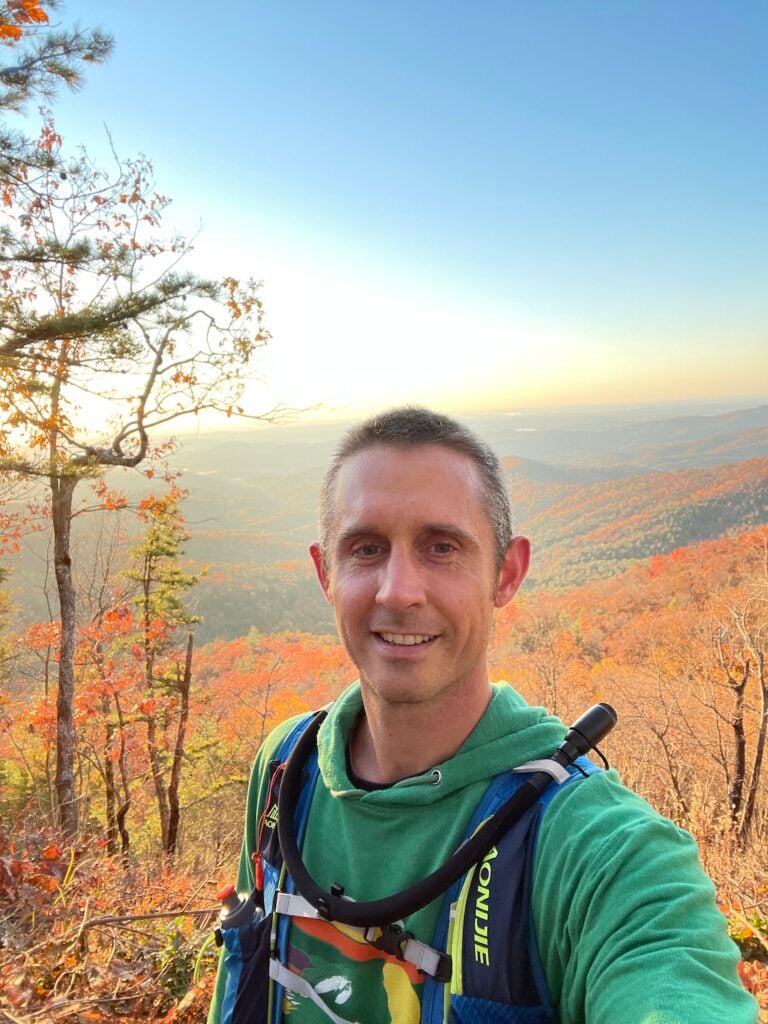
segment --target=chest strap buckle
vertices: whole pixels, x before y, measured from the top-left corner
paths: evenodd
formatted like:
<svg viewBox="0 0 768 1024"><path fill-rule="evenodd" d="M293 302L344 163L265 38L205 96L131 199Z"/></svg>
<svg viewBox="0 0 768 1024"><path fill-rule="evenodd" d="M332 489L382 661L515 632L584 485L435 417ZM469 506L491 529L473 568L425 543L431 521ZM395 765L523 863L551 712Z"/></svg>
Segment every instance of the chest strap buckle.
<svg viewBox="0 0 768 1024"><path fill-rule="evenodd" d="M406 961L412 964L420 971L443 983L449 982L452 974L452 960L450 956L418 940L400 923L392 923L381 928L375 927L366 929L362 932L366 942L401 961Z"/></svg>
<svg viewBox="0 0 768 1024"><path fill-rule="evenodd" d="M440 951L415 938L399 921L381 928L377 926L365 928L349 927L349 930L360 935L365 942L382 951L414 966L421 972L430 976L439 982L449 982L452 974L452 960L450 955ZM282 892L278 890L275 896L275 910L277 914L295 917L322 919L322 913L299 894Z"/></svg>

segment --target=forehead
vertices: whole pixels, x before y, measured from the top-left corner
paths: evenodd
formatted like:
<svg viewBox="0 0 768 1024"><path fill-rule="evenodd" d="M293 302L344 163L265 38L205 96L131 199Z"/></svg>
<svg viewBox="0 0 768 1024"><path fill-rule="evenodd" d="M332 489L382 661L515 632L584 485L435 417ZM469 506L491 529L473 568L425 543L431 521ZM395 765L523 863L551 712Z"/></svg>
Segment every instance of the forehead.
<svg viewBox="0 0 768 1024"><path fill-rule="evenodd" d="M426 445L403 448L375 444L344 461L337 478L335 492L335 532L355 525L380 527L383 522L391 526L393 519L402 524L454 523L461 528L484 533L484 525L490 528L479 471L474 462L467 456L441 445Z"/></svg>

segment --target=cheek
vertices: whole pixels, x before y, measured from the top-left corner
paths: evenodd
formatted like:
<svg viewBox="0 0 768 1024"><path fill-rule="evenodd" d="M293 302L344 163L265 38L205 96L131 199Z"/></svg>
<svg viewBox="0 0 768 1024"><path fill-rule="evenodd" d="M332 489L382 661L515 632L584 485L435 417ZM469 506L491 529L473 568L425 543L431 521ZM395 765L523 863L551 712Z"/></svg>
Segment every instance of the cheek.
<svg viewBox="0 0 768 1024"><path fill-rule="evenodd" d="M369 589L361 579L352 579L346 578L337 580L336 585L331 587L329 591L329 598L338 616L344 617L357 615L362 613L369 602Z"/></svg>

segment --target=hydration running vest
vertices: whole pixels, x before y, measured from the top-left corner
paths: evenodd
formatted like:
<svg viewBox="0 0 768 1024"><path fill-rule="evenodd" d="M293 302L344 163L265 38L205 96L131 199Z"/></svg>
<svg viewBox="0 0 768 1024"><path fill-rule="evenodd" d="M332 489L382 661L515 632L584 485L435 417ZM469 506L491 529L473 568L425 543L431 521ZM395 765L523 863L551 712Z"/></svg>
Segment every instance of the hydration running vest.
<svg viewBox="0 0 768 1024"><path fill-rule="evenodd" d="M508 830L486 856L445 892L431 945L412 939L389 951L415 965L425 975L421 1003L420 1024L557 1024L538 952L531 914L531 888L536 839L543 812L560 787L600 770L585 757L579 757ZM266 915L238 928L221 929L228 974L220 1024L280 1024L285 989L313 1001L332 1024L352 1024L333 1010L307 980L286 966L291 916L319 917L317 911L297 893L284 867L276 826L280 776L286 761L313 716L303 718L284 739L269 766L268 802L262 810L258 851L263 869L262 901ZM469 822L464 839L472 835L522 784L540 762L494 776ZM303 785L294 820L297 843L301 847L319 770L316 747L305 766ZM381 929L360 929L361 936L378 948L388 948L381 944Z"/></svg>

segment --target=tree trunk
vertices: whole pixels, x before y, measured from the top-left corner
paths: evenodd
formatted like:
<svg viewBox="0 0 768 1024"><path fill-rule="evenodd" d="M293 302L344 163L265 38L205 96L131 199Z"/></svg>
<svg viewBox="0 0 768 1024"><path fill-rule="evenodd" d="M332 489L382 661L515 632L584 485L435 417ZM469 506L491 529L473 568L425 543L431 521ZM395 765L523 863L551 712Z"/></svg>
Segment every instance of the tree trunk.
<svg viewBox="0 0 768 1024"><path fill-rule="evenodd" d="M189 702L192 674L193 635L189 633L188 638L185 665L183 677L179 679L180 707L170 784L168 789L169 815L166 852L169 857L173 857L176 850L179 820L179 790L184 750L186 728L189 714Z"/></svg>
<svg viewBox="0 0 768 1024"><path fill-rule="evenodd" d="M110 719L110 704L109 697L106 693L102 700L102 709L105 721L105 733L103 757L104 765L107 852L111 856L115 856L117 852L117 826L116 815L117 805L116 782L112 749L116 728L114 723Z"/></svg>
<svg viewBox="0 0 768 1024"><path fill-rule="evenodd" d="M734 695L735 700L730 723L733 735L734 751L733 771L728 793L729 813L732 826L736 826L742 811L746 770L746 760L747 744L744 723L744 698L745 690L750 673L750 663L748 660L741 680L736 680L732 675L728 674L729 685Z"/></svg>
<svg viewBox="0 0 768 1024"><path fill-rule="evenodd" d="M147 750L149 765L157 800L161 833L161 844L163 851L167 851L169 816L168 796L161 753L158 745L156 712L154 706L155 679L154 674L155 652L155 642L152 637L151 589L153 580L153 558L149 555L145 555L142 581L142 622L144 658L144 669L146 693L150 703L146 716L147 734Z"/></svg>
<svg viewBox="0 0 768 1024"><path fill-rule="evenodd" d="M70 540L73 494L77 481L74 477L53 475L51 479L52 499L51 509L54 540L54 566L60 610L61 631L57 704L56 786L59 824L65 835L73 839L78 832L78 808L74 772L76 740L74 718L74 669L76 634L75 591L71 570Z"/></svg>
<svg viewBox="0 0 768 1024"><path fill-rule="evenodd" d="M114 698L119 727L120 749L118 761L122 790L122 802L116 811L116 825L121 841L121 855L124 866L128 868L128 861L130 845L130 837L126 823L126 818L131 805L130 787L126 759L126 726L118 694L114 693Z"/></svg>
<svg viewBox="0 0 768 1024"><path fill-rule="evenodd" d="M768 680L766 673L765 658L763 652L757 652L756 656L761 700L758 732L753 761L751 777L740 832L740 840L744 842L752 824L755 812L762 773L768 728Z"/></svg>
<svg viewBox="0 0 768 1024"><path fill-rule="evenodd" d="M147 714L147 745L149 764L157 799L161 833L161 842L163 850L167 850L169 822L169 814L168 795L163 772L162 757L157 740L157 726L154 709Z"/></svg>

